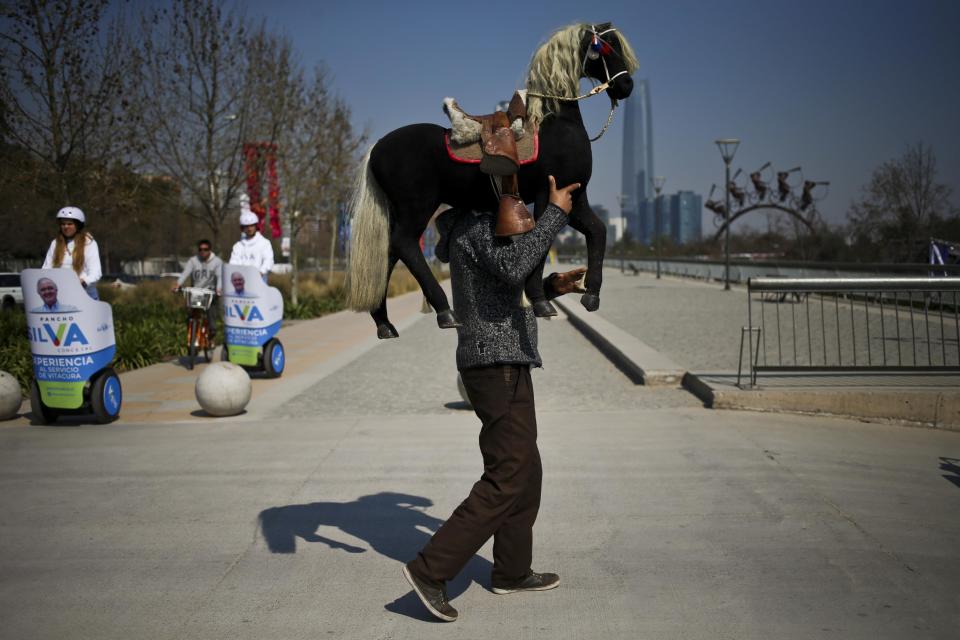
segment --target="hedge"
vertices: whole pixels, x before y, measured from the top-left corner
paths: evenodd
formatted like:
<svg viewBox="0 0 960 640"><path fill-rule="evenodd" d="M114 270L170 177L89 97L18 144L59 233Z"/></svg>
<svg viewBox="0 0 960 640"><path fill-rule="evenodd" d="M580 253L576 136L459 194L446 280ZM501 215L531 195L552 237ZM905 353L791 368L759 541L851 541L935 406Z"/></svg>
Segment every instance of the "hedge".
<svg viewBox="0 0 960 640"><path fill-rule="evenodd" d="M99 286L101 299L112 304L117 348L114 366L118 371L132 370L186 354L186 314L182 298L171 293L172 280L145 282L127 289L118 289L108 285ZM345 309L345 296L342 274L336 274L330 283L315 275L300 278L298 304L290 302L290 276L270 276L270 284L283 292L285 308L284 318L291 320L310 319ZM22 309L0 313L0 370L6 371L17 378L24 393L28 393L33 380L32 362L26 328L26 317ZM418 285L405 269L398 269L390 283L389 294L394 295L415 289ZM223 336L222 322L218 321L217 336Z"/></svg>

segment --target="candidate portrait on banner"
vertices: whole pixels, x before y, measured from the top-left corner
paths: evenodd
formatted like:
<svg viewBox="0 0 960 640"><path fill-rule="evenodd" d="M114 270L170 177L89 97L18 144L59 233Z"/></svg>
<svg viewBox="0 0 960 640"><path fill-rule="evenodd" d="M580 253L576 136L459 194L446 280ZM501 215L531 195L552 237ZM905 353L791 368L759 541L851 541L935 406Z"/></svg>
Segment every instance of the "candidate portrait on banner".
<svg viewBox="0 0 960 640"><path fill-rule="evenodd" d="M58 288L55 282L51 278L42 277L37 284L37 292L43 301L42 305L31 309L30 313L74 313L79 312L77 308L73 306L60 303L58 299Z"/></svg>

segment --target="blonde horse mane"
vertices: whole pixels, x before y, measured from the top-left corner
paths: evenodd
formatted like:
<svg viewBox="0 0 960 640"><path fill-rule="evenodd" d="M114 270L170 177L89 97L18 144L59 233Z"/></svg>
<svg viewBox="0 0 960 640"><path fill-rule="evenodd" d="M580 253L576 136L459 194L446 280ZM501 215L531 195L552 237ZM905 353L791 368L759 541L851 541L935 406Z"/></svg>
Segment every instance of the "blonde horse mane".
<svg viewBox="0 0 960 640"><path fill-rule="evenodd" d="M583 63L580 47L591 26L583 23L576 23L562 28L554 32L533 54L526 77L526 88L533 92L573 98L580 93L579 87ZM528 114L538 124L550 113L559 108L558 101L530 96L527 104ZM603 38L611 40L616 37L619 41L623 60L630 74L635 72L639 64L633 49L624 35L619 31Z"/></svg>

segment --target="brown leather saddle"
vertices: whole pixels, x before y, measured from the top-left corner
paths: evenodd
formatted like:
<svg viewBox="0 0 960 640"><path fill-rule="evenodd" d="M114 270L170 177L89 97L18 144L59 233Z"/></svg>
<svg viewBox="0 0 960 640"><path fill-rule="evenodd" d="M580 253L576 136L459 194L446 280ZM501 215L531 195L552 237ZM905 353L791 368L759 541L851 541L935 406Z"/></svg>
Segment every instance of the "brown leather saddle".
<svg viewBox="0 0 960 640"><path fill-rule="evenodd" d="M537 133L534 126L527 117L525 93L517 91L513 96L506 109L479 116L471 115L462 110L453 98L445 98L444 109L451 121L452 126L445 136L445 144L450 157L453 161L478 164L481 172L500 179L498 218L495 234L499 236L509 236L527 232L534 227L534 220L519 195L517 174L520 165L535 161L539 151Z"/></svg>

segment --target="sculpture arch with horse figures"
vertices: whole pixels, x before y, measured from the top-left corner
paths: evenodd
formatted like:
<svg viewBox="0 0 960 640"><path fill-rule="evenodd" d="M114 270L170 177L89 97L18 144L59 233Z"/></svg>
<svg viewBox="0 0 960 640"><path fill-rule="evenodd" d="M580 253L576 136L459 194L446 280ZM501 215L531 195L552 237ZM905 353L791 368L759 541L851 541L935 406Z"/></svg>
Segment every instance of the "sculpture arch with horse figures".
<svg viewBox="0 0 960 640"><path fill-rule="evenodd" d="M459 326L447 299L420 250L419 240L436 209L442 204L465 210L485 206L496 212L498 200L489 178L474 165L456 163L448 157L445 145L446 128L433 124L412 124L387 133L370 150L360 164L350 210L352 217L351 257L347 304L354 310L371 312L380 339L399 336L388 317L386 303L387 285L396 262L401 259L417 280L442 329ZM639 64L627 38L608 24L572 24L553 33L534 53L526 75L527 111L539 128L539 153L537 161L521 166L518 174L521 199L534 205L534 217L538 219L547 206L549 194L548 175L554 175L558 187L579 182L582 186L573 193L573 207L567 222L585 236L588 250L588 268L581 302L589 312L598 309L607 229L588 203L587 188L592 172L591 144L577 101L605 90L611 101L611 117L618 100L628 97L633 89L632 74ZM542 284L543 261L526 282L525 291L538 317L557 313L545 297ZM602 83L589 94L579 95L581 77Z"/></svg>

